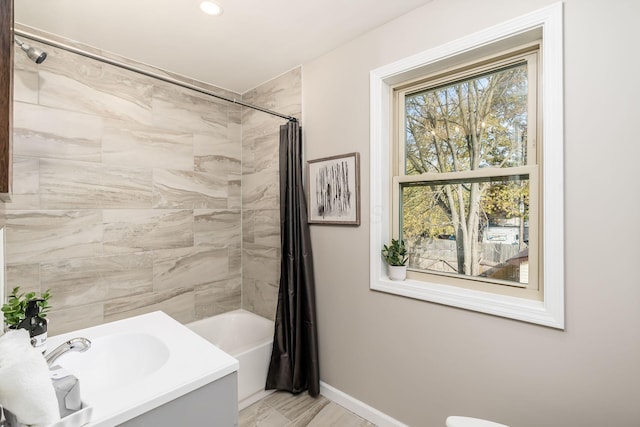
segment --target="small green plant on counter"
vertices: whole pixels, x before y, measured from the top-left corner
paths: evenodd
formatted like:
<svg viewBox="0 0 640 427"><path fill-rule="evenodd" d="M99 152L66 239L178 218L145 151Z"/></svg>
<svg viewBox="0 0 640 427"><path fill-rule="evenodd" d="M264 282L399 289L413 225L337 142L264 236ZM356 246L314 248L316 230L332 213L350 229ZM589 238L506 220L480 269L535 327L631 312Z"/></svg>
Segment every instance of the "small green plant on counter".
<svg viewBox="0 0 640 427"><path fill-rule="evenodd" d="M49 304L49 300L51 296L50 290L47 290L38 297L36 292L20 293L20 287L15 287L12 291L7 300L7 303L3 304L1 310L4 315L4 323L10 328L16 328L19 323L26 318L25 313L29 301L37 298L41 300L37 303L40 308L40 312L39 316L44 318L51 307Z"/></svg>
<svg viewBox="0 0 640 427"><path fill-rule="evenodd" d="M390 246L383 245L382 254L383 257L388 264L392 266L405 266L408 260L407 251L403 241L394 239L392 239Z"/></svg>

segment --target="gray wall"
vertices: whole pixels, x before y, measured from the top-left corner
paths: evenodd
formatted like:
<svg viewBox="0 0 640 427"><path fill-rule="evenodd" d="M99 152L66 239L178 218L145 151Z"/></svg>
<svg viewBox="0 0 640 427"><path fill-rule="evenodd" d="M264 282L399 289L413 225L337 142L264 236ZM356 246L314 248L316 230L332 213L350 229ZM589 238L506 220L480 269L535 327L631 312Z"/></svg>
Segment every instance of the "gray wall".
<svg viewBox="0 0 640 427"><path fill-rule="evenodd" d="M241 107L48 46L43 46L50 56L38 67L16 51L14 122L14 201L3 205L6 228L7 289L20 286L25 290L51 290L53 310L50 316L50 334L54 334L160 309L184 323L241 307Z"/></svg>
<svg viewBox="0 0 640 427"><path fill-rule="evenodd" d="M411 426L443 426L446 416L457 414L492 419L515 427L566 426L574 427L629 426L640 423L640 287L635 267L640 259L638 217L640 202L634 185L640 148L635 133L640 86L636 85L638 64L634 44L640 37L636 21L640 8L636 1L572 0L565 1L565 145L566 331L562 331L369 290L369 232L377 218L369 212L369 70L434 47L550 4L550 0L437 0L304 65L303 104L307 159L357 151L362 155L362 227L312 226L312 234L317 280L321 378L327 383Z"/></svg>

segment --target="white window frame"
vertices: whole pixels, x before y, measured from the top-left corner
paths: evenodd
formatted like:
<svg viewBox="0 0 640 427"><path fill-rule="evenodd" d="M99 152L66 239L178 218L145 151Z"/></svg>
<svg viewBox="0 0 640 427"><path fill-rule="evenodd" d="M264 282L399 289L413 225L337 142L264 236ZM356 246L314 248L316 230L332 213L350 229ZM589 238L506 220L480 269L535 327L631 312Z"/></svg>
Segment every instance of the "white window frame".
<svg viewBox="0 0 640 427"><path fill-rule="evenodd" d="M370 74L370 157L371 167L370 192L370 289L543 325L564 330L564 256L563 111L563 45L562 2L547 7L457 40L373 70ZM390 280L380 252L382 245L390 241L393 203L391 181L393 139L393 87L434 71L447 69L542 37L542 47L540 55L542 104L539 118L542 122L542 170L541 213L544 226L541 238L544 292L542 301L446 285L436 281L428 282L408 279L400 282Z"/></svg>

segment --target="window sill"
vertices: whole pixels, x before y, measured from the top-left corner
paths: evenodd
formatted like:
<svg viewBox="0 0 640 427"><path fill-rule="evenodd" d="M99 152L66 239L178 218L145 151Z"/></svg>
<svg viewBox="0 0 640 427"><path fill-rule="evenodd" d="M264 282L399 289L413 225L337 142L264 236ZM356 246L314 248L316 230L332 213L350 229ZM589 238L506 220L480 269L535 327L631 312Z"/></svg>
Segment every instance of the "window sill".
<svg viewBox="0 0 640 427"><path fill-rule="evenodd" d="M524 298L502 295L457 287L408 279L404 281L390 280L386 275L373 280L369 289L416 299L460 308L528 322L556 328L563 328L562 317L558 318L552 314L553 310L546 306L544 302Z"/></svg>

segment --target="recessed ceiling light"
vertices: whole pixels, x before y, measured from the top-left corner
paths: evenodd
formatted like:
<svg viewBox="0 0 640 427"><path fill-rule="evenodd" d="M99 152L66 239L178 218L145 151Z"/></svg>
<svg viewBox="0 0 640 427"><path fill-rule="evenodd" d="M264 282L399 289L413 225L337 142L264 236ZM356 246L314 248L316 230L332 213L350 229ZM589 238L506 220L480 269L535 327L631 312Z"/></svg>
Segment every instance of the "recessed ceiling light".
<svg viewBox="0 0 640 427"><path fill-rule="evenodd" d="M203 12L211 15L218 16L222 14L223 10L221 6L212 1L203 1L200 3L200 7Z"/></svg>

